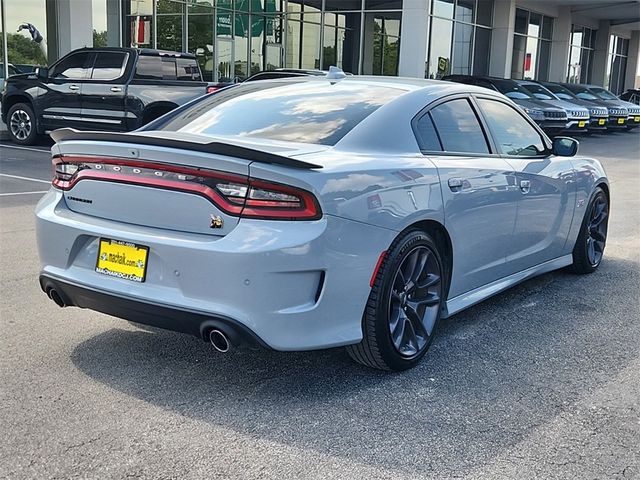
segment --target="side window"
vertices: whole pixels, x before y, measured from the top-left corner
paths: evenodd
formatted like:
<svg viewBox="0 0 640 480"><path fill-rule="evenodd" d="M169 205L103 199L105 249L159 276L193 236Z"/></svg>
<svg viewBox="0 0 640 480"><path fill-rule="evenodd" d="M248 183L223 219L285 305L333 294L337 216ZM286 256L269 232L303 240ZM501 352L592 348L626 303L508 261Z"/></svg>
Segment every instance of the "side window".
<svg viewBox="0 0 640 480"><path fill-rule="evenodd" d="M115 80L121 76L126 62L126 54L118 52L99 52L95 61L92 72L91 78L97 80Z"/></svg>
<svg viewBox="0 0 640 480"><path fill-rule="evenodd" d="M139 55L137 63L135 77L136 79L149 80L162 80L163 76L162 62L159 56L155 56Z"/></svg>
<svg viewBox="0 0 640 480"><path fill-rule="evenodd" d="M515 156L534 156L542 154L546 149L542 138L539 134L520 113L510 106L501 102L487 99L478 99L478 103L483 112L500 153Z"/></svg>
<svg viewBox="0 0 640 480"><path fill-rule="evenodd" d="M87 78L89 69L89 63L91 55L89 52L81 52L69 56L64 59L54 67L54 72L50 77L60 79L66 79L79 80Z"/></svg>
<svg viewBox="0 0 640 480"><path fill-rule="evenodd" d="M466 99L457 99L439 105L431 110L430 113L441 141L443 150L449 152L472 153L489 153L489 150L486 139L475 113Z"/></svg>
<svg viewBox="0 0 640 480"><path fill-rule="evenodd" d="M431 117L430 113L426 113L415 124L418 141L421 150L432 151L442 151L442 146Z"/></svg>
<svg viewBox="0 0 640 480"><path fill-rule="evenodd" d="M202 81L200 70L196 60L187 58L177 58L177 80L197 81Z"/></svg>

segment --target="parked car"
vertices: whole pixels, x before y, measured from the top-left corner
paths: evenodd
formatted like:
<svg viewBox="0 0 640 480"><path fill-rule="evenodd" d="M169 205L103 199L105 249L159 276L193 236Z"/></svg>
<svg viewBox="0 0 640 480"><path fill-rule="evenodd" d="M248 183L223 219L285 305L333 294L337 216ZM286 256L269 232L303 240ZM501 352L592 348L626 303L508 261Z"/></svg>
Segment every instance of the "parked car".
<svg viewBox="0 0 640 480"><path fill-rule="evenodd" d="M602 87L594 85L589 86L590 91L606 102L615 105L621 105L626 108L628 112L628 116L626 124L627 129L637 128L640 124L640 106L630 102L620 99L612 92Z"/></svg>
<svg viewBox="0 0 640 480"><path fill-rule="evenodd" d="M544 130L550 134L556 134L562 131L567 124L568 118L565 110L561 108L551 106L537 99L525 89L512 80L490 77L486 77L459 75L444 76L443 80L451 81L479 86L500 92L512 100L517 104Z"/></svg>
<svg viewBox="0 0 640 480"><path fill-rule="evenodd" d="M16 75L8 79L2 98L2 120L7 124L10 137L14 142L27 145L34 142L37 134L42 134L63 127L117 131L127 131L135 129L166 113L176 107L207 93L209 85L203 81L195 57L191 54L132 48L83 48L72 52L48 68L39 68L35 74Z"/></svg>
<svg viewBox="0 0 640 480"><path fill-rule="evenodd" d="M620 99L634 104L636 105L640 105L640 90L638 89L630 89L626 91L621 95L620 94Z"/></svg>
<svg viewBox="0 0 640 480"><path fill-rule="evenodd" d="M0 92L4 90L5 76L4 64L0 64ZM8 71L8 75L11 76L18 74L18 72L14 65L13 65L9 63L7 66Z"/></svg>
<svg viewBox="0 0 640 480"><path fill-rule="evenodd" d="M620 101L606 101L594 92L589 86L578 84L564 83L563 86L573 92L580 99L592 102L596 105L606 105L609 113L609 122L607 126L610 129L626 129L629 116L629 112L625 105Z"/></svg>
<svg viewBox="0 0 640 480"><path fill-rule="evenodd" d="M426 353L441 320L534 275L569 266L577 273L591 273L600 266L606 242L610 184L598 160L576 156L578 142L569 138L550 139L516 104L496 91L449 82L356 76L343 78L279 79L245 83L200 99L133 133L83 132L65 128L54 132L54 185L36 207L36 230L41 264L40 287L58 305L88 308L133 321L196 335L223 352L246 342L285 351L345 346L354 360L377 369L402 370L414 366Z"/></svg>
<svg viewBox="0 0 640 480"><path fill-rule="evenodd" d="M590 121L590 113L589 109L569 102L561 99L554 94L539 83L529 80L515 80L519 85L523 87L537 99L555 107L562 108L567 114L568 120L564 129L565 132L587 132Z"/></svg>
<svg viewBox="0 0 640 480"><path fill-rule="evenodd" d="M576 94L562 85L550 82L539 82L546 88L559 98L571 103L588 108L590 113L590 122L588 128L589 131L606 131L609 120L609 112L607 104L594 100L590 101L579 98Z"/></svg>

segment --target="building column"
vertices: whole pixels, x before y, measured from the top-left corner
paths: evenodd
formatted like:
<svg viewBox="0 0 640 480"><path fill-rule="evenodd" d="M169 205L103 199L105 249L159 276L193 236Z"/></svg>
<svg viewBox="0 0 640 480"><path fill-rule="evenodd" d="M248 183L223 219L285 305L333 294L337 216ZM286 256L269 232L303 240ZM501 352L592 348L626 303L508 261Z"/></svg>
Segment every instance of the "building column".
<svg viewBox="0 0 640 480"><path fill-rule="evenodd" d="M49 62L51 63L75 49L87 46L92 48L93 44L92 13L92 2L83 0L54 0L46 2L48 34L47 42L49 47Z"/></svg>
<svg viewBox="0 0 640 480"><path fill-rule="evenodd" d="M608 83L607 70L609 59L608 51L610 32L610 22L606 20L600 20L598 30L596 36L596 43L595 47L592 71L592 77L591 82L597 85L604 86Z"/></svg>
<svg viewBox="0 0 640 480"><path fill-rule="evenodd" d="M402 14L400 40L399 67L399 76L425 78L425 69L427 53L428 23L431 0L404 0Z"/></svg>
<svg viewBox="0 0 640 480"><path fill-rule="evenodd" d="M637 82L637 77L638 65L640 61L640 31L635 29L632 33L629 44L629 49L626 67L626 70L624 86L624 90L630 89L639 88L640 86Z"/></svg>
<svg viewBox="0 0 640 480"><path fill-rule="evenodd" d="M567 6L565 7L559 7L559 13L558 17L554 19L551 52L549 75L549 81L554 82L566 82L570 52L571 36L572 25L571 8Z"/></svg>
<svg viewBox="0 0 640 480"><path fill-rule="evenodd" d="M512 69L513 42L515 22L515 15L516 7L515 0L496 0L494 4L493 25L489 66L489 74L501 78L510 78Z"/></svg>

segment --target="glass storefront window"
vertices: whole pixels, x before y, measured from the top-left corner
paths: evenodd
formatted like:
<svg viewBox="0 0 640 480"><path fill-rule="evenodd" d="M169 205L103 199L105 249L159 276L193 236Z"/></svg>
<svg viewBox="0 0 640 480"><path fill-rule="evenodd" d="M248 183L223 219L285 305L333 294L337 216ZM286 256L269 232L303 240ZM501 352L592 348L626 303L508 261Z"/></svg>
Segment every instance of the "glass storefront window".
<svg viewBox="0 0 640 480"><path fill-rule="evenodd" d="M181 15L157 15L157 49L179 52L183 51L183 21L184 17Z"/></svg>
<svg viewBox="0 0 640 480"><path fill-rule="evenodd" d="M479 27L475 27L474 48L472 75L487 75L489 71L489 54L491 47L491 29Z"/></svg>
<svg viewBox="0 0 640 480"><path fill-rule="evenodd" d="M454 0L433 0L432 5L432 15L441 17L449 19L453 19L454 9Z"/></svg>
<svg viewBox="0 0 640 480"><path fill-rule="evenodd" d="M549 70L551 39L553 24L553 19L537 13L521 9L516 9L515 29L512 56L512 67L511 78L518 79L526 79L547 80Z"/></svg>
<svg viewBox="0 0 640 480"><path fill-rule="evenodd" d="M203 76L204 81L214 82L214 45L215 45L213 28L214 24L214 14L213 7L209 4L200 3L188 6L188 52L195 54Z"/></svg>
<svg viewBox="0 0 640 480"><path fill-rule="evenodd" d="M434 0L432 4L431 24L429 38L429 51L427 59L425 77L438 79L449 74L472 74L483 75L488 73L488 67L493 9L493 0Z"/></svg>
<svg viewBox="0 0 640 480"><path fill-rule="evenodd" d="M248 40L250 35L252 35L251 26L248 14L240 13L235 13L235 25L234 48L235 57L234 58L234 79L243 80L248 76Z"/></svg>
<svg viewBox="0 0 640 480"><path fill-rule="evenodd" d="M402 10L402 0L365 0L364 8L367 10Z"/></svg>
<svg viewBox="0 0 640 480"><path fill-rule="evenodd" d="M358 11L362 9L362 4L361 0L325 0L325 11Z"/></svg>
<svg viewBox="0 0 640 480"><path fill-rule="evenodd" d="M475 0L458 0L456 5L455 12L455 20L468 23L474 23Z"/></svg>
<svg viewBox="0 0 640 480"><path fill-rule="evenodd" d="M571 42L568 70L567 71L567 82L572 83L589 83L591 78L595 41L597 31L584 27L573 25L571 35Z"/></svg>
<svg viewBox="0 0 640 480"><path fill-rule="evenodd" d="M456 22L454 29L453 60L451 71L451 73L467 75L471 73L473 26L465 23Z"/></svg>
<svg viewBox="0 0 640 480"><path fill-rule="evenodd" d="M476 23L480 25L487 26L492 26L493 14L493 0L478 0L477 4Z"/></svg>
<svg viewBox="0 0 640 480"><path fill-rule="evenodd" d="M607 80L606 84L609 90L618 95L622 93L624 88L624 81L626 73L627 58L629 46L629 40L615 35L610 35L609 46L609 57L607 67Z"/></svg>
<svg viewBox="0 0 640 480"><path fill-rule="evenodd" d="M451 57L452 47L453 25L452 21L434 17L431 18L431 32L429 44L430 46L428 58L428 78L435 79L439 79L451 73Z"/></svg>

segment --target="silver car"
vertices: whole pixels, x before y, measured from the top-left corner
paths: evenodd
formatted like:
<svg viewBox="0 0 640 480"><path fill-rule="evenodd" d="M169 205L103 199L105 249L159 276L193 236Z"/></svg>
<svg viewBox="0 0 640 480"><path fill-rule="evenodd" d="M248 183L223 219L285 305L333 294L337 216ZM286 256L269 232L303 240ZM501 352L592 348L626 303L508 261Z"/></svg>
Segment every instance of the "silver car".
<svg viewBox="0 0 640 480"><path fill-rule="evenodd" d="M354 76L345 78L278 79L242 84L192 102L132 133L79 132L64 128L53 133L54 185L37 206L37 236L42 270L39 284L57 305L88 308L140 323L192 334L209 341L221 352L246 343L286 351L345 346L354 360L377 369L402 370L414 366L427 352L439 321L535 275L569 266L577 273L591 273L601 264L607 233L610 184L598 160L576 156L577 141L564 137L552 141L510 100L496 91L457 83L426 80Z"/></svg>

